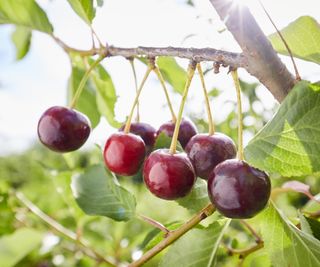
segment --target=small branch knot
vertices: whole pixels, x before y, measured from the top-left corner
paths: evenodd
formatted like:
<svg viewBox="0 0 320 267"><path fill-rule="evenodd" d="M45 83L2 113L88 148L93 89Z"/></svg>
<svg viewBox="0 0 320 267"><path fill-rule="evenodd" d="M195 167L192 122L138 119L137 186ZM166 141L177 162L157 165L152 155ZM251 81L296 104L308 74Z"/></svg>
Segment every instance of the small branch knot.
<svg viewBox="0 0 320 267"><path fill-rule="evenodd" d="M213 65L214 73L217 74L220 72L221 63L219 62L214 62Z"/></svg>
<svg viewBox="0 0 320 267"><path fill-rule="evenodd" d="M148 57L148 63L151 69L155 69L156 68L155 61L155 57Z"/></svg>

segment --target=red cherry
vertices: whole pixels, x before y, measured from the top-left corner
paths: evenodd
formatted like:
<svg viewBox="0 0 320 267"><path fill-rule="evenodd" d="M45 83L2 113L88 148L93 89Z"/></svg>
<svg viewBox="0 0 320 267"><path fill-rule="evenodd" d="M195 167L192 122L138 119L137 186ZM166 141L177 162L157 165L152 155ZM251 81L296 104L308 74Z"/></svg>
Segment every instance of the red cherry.
<svg viewBox="0 0 320 267"><path fill-rule="evenodd" d="M156 136L156 129L150 125L146 123L140 122L134 122L136 123L131 123L130 128L130 132L136 135L139 135L143 140L145 144L147 152L153 151L152 150L153 146L155 142ZM119 130L122 131L124 130L125 126L124 124Z"/></svg>
<svg viewBox="0 0 320 267"><path fill-rule="evenodd" d="M109 170L117 174L122 175L129 176L133 175L137 173L145 157L146 152L145 145L141 137L130 133L127 134L122 132L118 132L113 134L107 139L104 150L104 157L105 163Z"/></svg>
<svg viewBox="0 0 320 267"><path fill-rule="evenodd" d="M203 179L207 179L212 170L220 163L225 160L235 158L236 156L236 146L231 138L221 133L216 133L212 135L204 134L198 134L193 136L188 143L185 148L185 150L193 164L196 174Z"/></svg>
<svg viewBox="0 0 320 267"><path fill-rule="evenodd" d="M190 138L196 134L197 134L197 129L195 125L189 120L185 118L182 118L179 131L178 140L183 148L184 148L190 139ZM176 124L171 121L170 121L161 125L157 132L157 136L158 135L162 132L171 137L173 136L175 125Z"/></svg>
<svg viewBox="0 0 320 267"><path fill-rule="evenodd" d="M152 152L146 160L144 164L143 171L143 175L145 183L149 190L155 195L160 198L164 199L171 200L183 197L187 195L191 190L196 180L196 178L193 167L191 162L185 153L181 153L171 154L168 149L159 149Z"/></svg>
<svg viewBox="0 0 320 267"><path fill-rule="evenodd" d="M53 106L44 112L39 120L37 130L39 139L45 146L54 151L59 152L68 152L73 151L78 149L85 143L89 136L91 130L89 121L85 115L75 110L66 107L58 106Z"/></svg>
<svg viewBox="0 0 320 267"><path fill-rule="evenodd" d="M266 205L270 196L271 186L269 177L266 173L251 166L244 161L236 159L231 159L223 162L218 165L209 176L208 183L208 193L212 202L220 213L229 218L240 218L244 219L252 217L262 210Z"/></svg>

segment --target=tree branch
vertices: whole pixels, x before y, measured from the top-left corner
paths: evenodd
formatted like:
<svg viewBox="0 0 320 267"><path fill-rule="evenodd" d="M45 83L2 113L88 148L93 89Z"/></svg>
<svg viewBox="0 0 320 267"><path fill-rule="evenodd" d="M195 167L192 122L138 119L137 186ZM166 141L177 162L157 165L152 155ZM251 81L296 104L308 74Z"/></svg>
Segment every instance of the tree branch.
<svg viewBox="0 0 320 267"><path fill-rule="evenodd" d="M188 221L179 228L173 231L169 232L167 236L159 243L151 249L144 254L141 258L134 262L129 265L128 267L137 267L142 265L156 255L167 247L195 226L203 220L209 216L215 211L215 207L211 204L210 204L205 207L205 208L195 215Z"/></svg>
<svg viewBox="0 0 320 267"><path fill-rule="evenodd" d="M249 73L258 78L261 83L265 85L279 102L281 102L292 88L295 82L293 75L290 73L277 55L271 44L262 31L256 21L247 7L238 5L232 0L209 0L221 18L225 23L228 29L233 35L240 46L247 61L245 68Z"/></svg>
<svg viewBox="0 0 320 267"><path fill-rule="evenodd" d="M167 56L183 58L191 60L198 62L205 61L209 61L218 62L223 65L234 67L232 68L244 67L247 65L245 57L242 54L224 51L211 48L192 48L170 47L144 47L140 46L135 48L125 48L113 46L110 46L98 48L93 48L89 50L81 50L70 47L58 38L54 36L52 36L57 43L68 53L77 53L83 56L105 55L105 57L121 56L126 58L130 58L142 56L153 58L160 56Z"/></svg>

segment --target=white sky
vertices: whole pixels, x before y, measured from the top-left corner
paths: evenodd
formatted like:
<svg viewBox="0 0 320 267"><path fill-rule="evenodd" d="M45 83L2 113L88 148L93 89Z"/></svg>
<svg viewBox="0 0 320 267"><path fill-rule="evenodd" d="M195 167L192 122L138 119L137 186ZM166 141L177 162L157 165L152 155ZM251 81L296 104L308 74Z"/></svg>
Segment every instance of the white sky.
<svg viewBox="0 0 320 267"><path fill-rule="evenodd" d="M30 53L20 62L14 62L14 49L10 40L11 26L0 26L0 155L23 150L33 141L37 139L36 133L37 121L44 110L53 105L65 105L67 80L70 74L70 65L67 55L45 34L34 32ZM183 0L105 0L104 8L98 8L97 13L93 26L103 42L123 47L146 46L161 46L210 47L232 51L240 51L229 32L220 33L216 32L224 27L208 0L195 0L195 8L185 5ZM42 0L37 2L48 12L49 18L53 25L57 36L73 47L86 49L91 47L90 31L86 26L72 11L65 0L56 0L52 1ZM104 65L111 75L119 96L116 112L118 120L123 121L128 112L134 96L134 85L129 64L124 59L118 58L104 60ZM320 0L291 1L287 0L279 1L269 1L262 1L280 29L300 16L309 15L320 21ZM162 108L165 104L165 98L155 77L151 75L141 96L142 120L150 123L157 127L163 122L170 119L168 110ZM185 108L189 111L204 114L202 94L196 93L201 84L197 76L192 84L190 99ZM252 0L243 1L248 4L261 27L267 35L275 31L257 2ZM318 65L298 60L298 67L303 78L314 81L319 80L320 69ZM207 75L206 80L209 89L215 87L226 89L232 87L231 81L224 72L218 75ZM112 130L106 123L102 123L91 135L87 147L94 143L103 144L106 138ZM213 103L213 111L218 120L223 118L220 109L219 103ZM267 104L271 104L273 100L269 93L262 90ZM141 78L145 69L144 65L137 65L138 77ZM251 77L241 70L240 75L248 81L254 81ZM174 96L174 107L178 110L179 96ZM229 91L224 97L234 99L233 91ZM284 58L288 68L292 70L289 59ZM182 65L186 67L187 61L179 60ZM190 33L195 35L184 40ZM210 25L207 20L212 20Z"/></svg>

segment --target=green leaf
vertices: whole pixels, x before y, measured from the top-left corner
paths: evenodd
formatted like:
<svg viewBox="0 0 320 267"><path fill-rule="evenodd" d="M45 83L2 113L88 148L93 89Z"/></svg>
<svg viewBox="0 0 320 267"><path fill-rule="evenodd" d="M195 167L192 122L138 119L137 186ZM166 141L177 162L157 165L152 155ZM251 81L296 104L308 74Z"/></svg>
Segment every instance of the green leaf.
<svg viewBox="0 0 320 267"><path fill-rule="evenodd" d="M29 28L51 34L53 32L53 28L48 19L46 14L34 0L0 0L0 24L15 24L20 26L24 26Z"/></svg>
<svg viewBox="0 0 320 267"><path fill-rule="evenodd" d="M281 31L282 34L294 56L302 59L314 62L320 64L320 26L317 21L313 18L309 16L302 16L293 22L283 29ZM268 37L272 44L275 50L284 55L289 55L289 54L283 42L276 32Z"/></svg>
<svg viewBox="0 0 320 267"><path fill-rule="evenodd" d="M30 46L32 34L32 31L28 28L21 26L17 26L11 37L14 44L16 48L16 59L19 60L20 60L25 57L26 54L28 53Z"/></svg>
<svg viewBox="0 0 320 267"><path fill-rule="evenodd" d="M265 247L270 257L273 266L278 267L288 266L293 267L302 267L300 266L309 267L320 266L320 241L296 228L288 219L271 204L270 204L268 208L263 211L260 215L262 220L261 229Z"/></svg>
<svg viewBox="0 0 320 267"><path fill-rule="evenodd" d="M173 57L159 57L157 61L157 64L165 81L166 81L172 86L174 90L180 94L182 94L184 90L185 84L187 78L187 74L185 70L179 65ZM148 62L145 58L139 58L139 60L145 64L149 63Z"/></svg>
<svg viewBox="0 0 320 267"><path fill-rule="evenodd" d="M305 216L299 212L299 214L301 229L302 231L311 235L312 235L319 240L320 240L320 223L318 220L311 218Z"/></svg>
<svg viewBox="0 0 320 267"><path fill-rule="evenodd" d="M271 263L267 253L266 253L265 249L260 249L252 253L251 253L247 256L246 256L244 261L242 267L270 267L271 265Z"/></svg>
<svg viewBox="0 0 320 267"><path fill-rule="evenodd" d="M215 255L222 237L231 220L227 219L218 222L218 221L210 225L206 228L202 229L192 229L173 244L168 251L164 256L161 261L159 265L161 267L171 267L182 266L186 267L190 266L195 267L212 267L215 260Z"/></svg>
<svg viewBox="0 0 320 267"><path fill-rule="evenodd" d="M146 237L141 246L143 248L145 248L145 251L149 250L156 245L162 241L165 237L164 233L158 229L154 229L154 231L149 233L150 235ZM174 223L166 224L165 226L169 231L173 231L179 228L183 223L181 222L172 222Z"/></svg>
<svg viewBox="0 0 320 267"><path fill-rule="evenodd" d="M206 206L210 201L208 197L207 187L207 183L202 179L198 178L192 190L186 197L175 200L179 203L178 204L186 208L192 212L197 212Z"/></svg>
<svg viewBox="0 0 320 267"><path fill-rule="evenodd" d="M35 230L26 228L20 228L10 235L2 236L0 239L0 257L1 267L9 267L14 266L22 259L39 246L42 242L43 234Z"/></svg>
<svg viewBox="0 0 320 267"><path fill-rule="evenodd" d="M155 150L163 148L167 148L169 149L171 144L172 138L165 134L166 133L161 132L157 137L154 145L153 150ZM176 150L181 152L184 150L178 140Z"/></svg>
<svg viewBox="0 0 320 267"><path fill-rule="evenodd" d="M77 203L84 212L89 215L97 215L109 217L117 221L127 221L134 215L136 203L134 196L129 192L120 186L118 184L115 178L111 173L107 172L102 165L95 165L86 169L85 173L72 177L72 191Z"/></svg>
<svg viewBox="0 0 320 267"><path fill-rule="evenodd" d="M320 194L318 194L314 196L314 199L310 199L305 205L303 208L303 211L308 213L312 213L317 212L320 210L320 202L319 204L320 198ZM316 201L317 200L319 201Z"/></svg>
<svg viewBox="0 0 320 267"><path fill-rule="evenodd" d="M98 65L92 75L94 83L96 87L96 93L97 91L96 99L97 105L100 112L107 120L109 124L115 128L119 128L122 124L115 119L115 106L117 99L116 91L111 78L107 71L103 67L102 65Z"/></svg>
<svg viewBox="0 0 320 267"><path fill-rule="evenodd" d="M100 120L100 113L99 113L96 101L96 93L92 84L88 80L82 92L75 107L75 109L87 115L90 120L92 128L96 127ZM69 99L71 100L75 94L77 90L81 80L85 73L85 71L82 67L74 66L72 68L72 73L70 78L68 87Z"/></svg>
<svg viewBox="0 0 320 267"><path fill-rule="evenodd" d="M291 176L308 175L320 171L320 159L319 155L320 147L320 122L319 118L320 108L320 85L307 83L303 81L297 84L288 95L271 121L268 122L265 126L249 143L245 150L245 157L247 161L256 167L267 171L279 173L284 176Z"/></svg>
<svg viewBox="0 0 320 267"><path fill-rule="evenodd" d="M299 211L298 210L298 214L300 221L301 231L302 231L307 234L312 235L313 235L311 228L308 222L301 212Z"/></svg>
<svg viewBox="0 0 320 267"><path fill-rule="evenodd" d="M174 58L170 57L158 57L160 58L156 61L162 74L164 79L172 86L175 91L181 94L183 93L187 76L186 71L180 66L178 64Z"/></svg>
<svg viewBox="0 0 320 267"><path fill-rule="evenodd" d="M69 3L72 8L86 23L90 25L92 22L92 21L95 16L95 10L93 4L93 0L68 0Z"/></svg>

